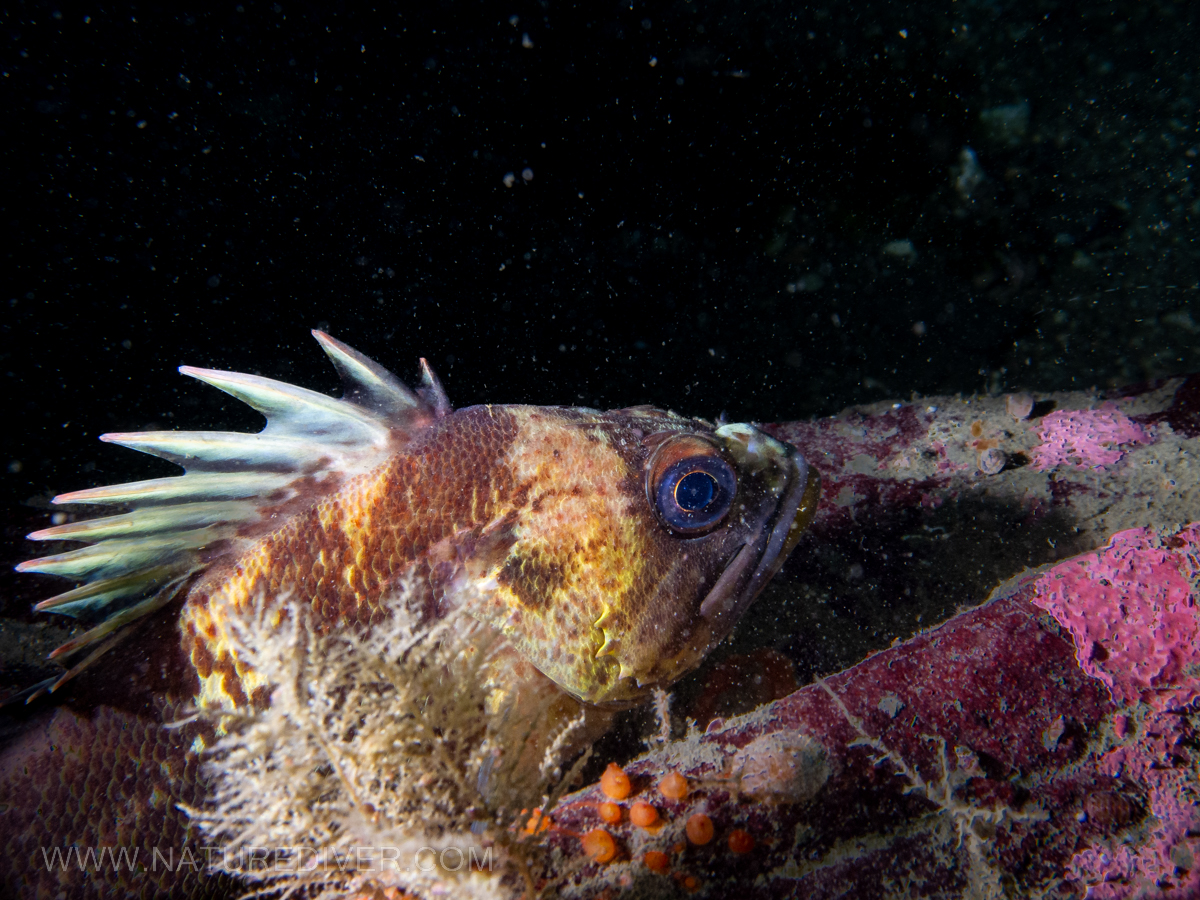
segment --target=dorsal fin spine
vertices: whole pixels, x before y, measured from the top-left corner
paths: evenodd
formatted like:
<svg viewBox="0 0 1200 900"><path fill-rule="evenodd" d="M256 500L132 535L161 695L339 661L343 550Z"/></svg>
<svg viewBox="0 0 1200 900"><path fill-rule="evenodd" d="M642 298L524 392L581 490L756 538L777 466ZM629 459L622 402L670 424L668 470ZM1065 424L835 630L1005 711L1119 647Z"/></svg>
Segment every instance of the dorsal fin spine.
<svg viewBox="0 0 1200 900"><path fill-rule="evenodd" d="M382 417L360 406L333 398L321 393L259 376L182 366L181 373L205 382L235 397L267 417L267 425L261 433L333 438L338 443L384 439L389 429Z"/></svg>
<svg viewBox="0 0 1200 900"><path fill-rule="evenodd" d="M327 451L314 455L312 444L298 437L232 432L179 432L108 433L100 436L100 441L117 444L176 463L189 472L222 471L233 465L258 471L292 471L320 461Z"/></svg>
<svg viewBox="0 0 1200 900"><path fill-rule="evenodd" d="M430 406L436 416L440 418L448 414L452 409L450 402L439 380L425 358L421 358L420 363L422 387L417 391L424 402Z"/></svg>
<svg viewBox="0 0 1200 900"><path fill-rule="evenodd" d="M312 330L313 334L333 363L344 383L345 391L343 399L386 416L395 416L423 405L422 399L385 368L320 330Z"/></svg>

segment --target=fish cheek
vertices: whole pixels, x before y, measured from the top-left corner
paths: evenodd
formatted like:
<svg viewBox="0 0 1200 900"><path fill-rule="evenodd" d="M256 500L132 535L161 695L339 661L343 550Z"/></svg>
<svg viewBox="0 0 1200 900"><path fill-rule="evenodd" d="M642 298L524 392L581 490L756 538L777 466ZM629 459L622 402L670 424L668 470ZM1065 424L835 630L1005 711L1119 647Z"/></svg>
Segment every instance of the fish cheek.
<svg viewBox="0 0 1200 900"><path fill-rule="evenodd" d="M614 661L596 658L600 640L594 622L602 616L604 605L601 598L613 596L601 588L607 580L598 576L612 565L607 553L579 549L576 540L545 540L544 530L537 541L517 541L503 559L496 559L490 574L479 581L493 586L479 611L481 618L499 627L528 661L570 693L589 702L605 696L616 676Z"/></svg>
<svg viewBox="0 0 1200 900"><path fill-rule="evenodd" d="M625 672L646 687L652 684L665 687L699 664L710 648L712 627L700 614L701 602L723 571L727 560L737 549L731 549L731 534L727 531L719 531L699 538L688 538L662 533L644 567L644 577L654 582L645 588L645 603L626 617L628 633L622 643L621 661Z"/></svg>

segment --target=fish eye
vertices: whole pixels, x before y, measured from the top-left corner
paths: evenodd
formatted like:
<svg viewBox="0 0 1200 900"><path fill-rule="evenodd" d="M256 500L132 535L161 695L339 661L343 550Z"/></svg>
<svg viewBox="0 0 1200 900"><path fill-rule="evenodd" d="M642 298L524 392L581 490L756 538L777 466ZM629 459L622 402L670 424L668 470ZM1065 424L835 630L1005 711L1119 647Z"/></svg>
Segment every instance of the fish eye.
<svg viewBox="0 0 1200 900"><path fill-rule="evenodd" d="M736 476L732 468L718 456L706 454L677 460L662 471L654 490L656 511L663 524L673 531L689 535L707 532L721 522L731 508L737 485Z"/></svg>

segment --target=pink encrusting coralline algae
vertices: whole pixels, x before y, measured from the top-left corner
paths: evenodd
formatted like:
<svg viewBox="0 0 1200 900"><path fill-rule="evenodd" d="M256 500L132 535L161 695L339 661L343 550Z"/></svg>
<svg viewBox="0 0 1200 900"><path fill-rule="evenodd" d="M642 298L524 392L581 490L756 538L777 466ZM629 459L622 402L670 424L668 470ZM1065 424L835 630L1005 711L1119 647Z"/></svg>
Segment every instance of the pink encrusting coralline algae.
<svg viewBox="0 0 1200 900"><path fill-rule="evenodd" d="M1033 469L1043 471L1065 464L1080 469L1098 469L1116 463L1124 455L1117 445L1146 443L1148 438L1143 428L1110 403L1100 409L1090 410L1085 409L1054 411L1044 416L1037 432L1043 443L1033 450Z"/></svg>
<svg viewBox="0 0 1200 900"><path fill-rule="evenodd" d="M1075 854L1070 866L1075 877L1089 886L1088 897L1116 900L1143 895L1150 886L1173 886L1161 896L1200 896L1200 814L1181 753L1185 727L1180 713L1200 697L1200 614L1197 604L1197 585L1200 574L1200 525L1193 525L1163 539L1152 529L1135 529L1115 534L1107 548L1057 565L1038 579L1034 603L1050 612L1073 636L1080 668L1106 685L1115 701L1130 712L1113 718L1114 739L1097 761L1099 772L1146 786L1153 818L1152 839L1141 844L1093 845Z"/></svg>
<svg viewBox="0 0 1200 900"><path fill-rule="evenodd" d="M1157 712L1185 707L1200 695L1200 619L1191 582L1200 570L1200 524L1167 537L1165 544L1151 529L1137 529L1116 533L1106 549L1057 565L1039 579L1036 603L1049 611L1074 636L1081 668L1107 685L1115 701L1122 704L1145 703Z"/></svg>

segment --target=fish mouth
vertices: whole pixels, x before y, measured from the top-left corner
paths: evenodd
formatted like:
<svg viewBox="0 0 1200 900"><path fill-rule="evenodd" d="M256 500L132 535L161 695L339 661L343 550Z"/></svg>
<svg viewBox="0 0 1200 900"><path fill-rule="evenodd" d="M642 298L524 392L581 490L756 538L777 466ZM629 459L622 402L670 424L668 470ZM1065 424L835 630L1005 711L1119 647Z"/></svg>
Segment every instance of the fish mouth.
<svg viewBox="0 0 1200 900"><path fill-rule="evenodd" d="M820 477L799 452L787 445L778 445L786 447L785 485L779 502L763 527L771 529L766 541L749 540L736 552L718 579L701 602L699 610L700 616L712 624L714 643L724 638L757 597L767 582L779 569L815 513L820 490Z"/></svg>

